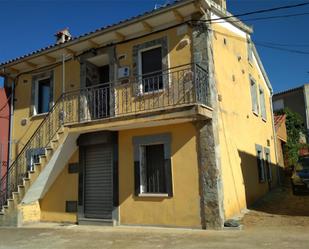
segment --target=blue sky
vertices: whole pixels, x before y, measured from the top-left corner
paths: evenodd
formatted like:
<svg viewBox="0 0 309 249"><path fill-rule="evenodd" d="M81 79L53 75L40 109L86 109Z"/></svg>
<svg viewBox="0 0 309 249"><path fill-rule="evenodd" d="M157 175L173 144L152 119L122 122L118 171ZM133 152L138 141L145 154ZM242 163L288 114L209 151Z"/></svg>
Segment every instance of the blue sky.
<svg viewBox="0 0 309 249"><path fill-rule="evenodd" d="M0 20L1 26L0 49L0 62L19 56L50 44L54 43L54 32L65 27L69 27L71 32L75 36L88 32L105 25L114 23L121 20L154 8L155 4L164 4L167 0L108 0L72 1L74 0L32 1L0 0ZM275 92L298 86L309 81L309 54L297 54L265 48L257 46L259 53L272 84ZM279 19L256 21L247 21L246 23L253 26L255 32L252 38L258 42L267 42L297 45L308 44L307 47L289 47L291 48L309 52L309 35L308 29L309 19L309 15L283 19ZM260 9L303 2L307 0L228 0L228 10L234 14L237 14ZM275 12L268 14L258 15L259 17L280 14L309 12L309 6L301 8Z"/></svg>

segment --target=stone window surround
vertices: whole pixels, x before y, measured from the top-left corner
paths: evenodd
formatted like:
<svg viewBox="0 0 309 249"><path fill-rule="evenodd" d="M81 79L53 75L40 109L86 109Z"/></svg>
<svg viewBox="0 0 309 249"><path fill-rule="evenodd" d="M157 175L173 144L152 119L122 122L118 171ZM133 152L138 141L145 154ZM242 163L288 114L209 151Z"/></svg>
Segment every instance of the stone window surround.
<svg viewBox="0 0 309 249"><path fill-rule="evenodd" d="M163 36L163 37L145 42L137 45L133 46L132 56L133 68L133 76L136 77L140 77L142 73L141 70L141 52L142 52L155 48L161 47L162 63L162 71L166 71L169 67L168 50L168 40L167 36ZM140 82L135 90L136 94L143 94L141 84ZM165 76L163 79L163 90L168 84L168 78L167 80Z"/></svg>
<svg viewBox="0 0 309 249"><path fill-rule="evenodd" d="M140 176L140 183L142 182L142 174L140 165L141 159L141 146L146 145L163 144L164 146L164 159L166 160L171 159L171 134L169 133L162 133L164 134L160 134L141 136L137 136L133 137L132 142L133 140L134 154L134 160L135 162L139 162L140 173L139 178ZM143 192L142 189L142 184L140 184L140 190L138 196L141 197L168 197L171 196L167 193L151 193ZM172 173L170 181L172 182Z"/></svg>

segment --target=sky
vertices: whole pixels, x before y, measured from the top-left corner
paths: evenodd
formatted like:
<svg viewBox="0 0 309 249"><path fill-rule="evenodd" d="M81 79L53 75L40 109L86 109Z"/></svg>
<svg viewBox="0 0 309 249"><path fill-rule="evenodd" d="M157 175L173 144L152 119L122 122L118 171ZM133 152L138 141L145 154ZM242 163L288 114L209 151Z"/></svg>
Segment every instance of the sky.
<svg viewBox="0 0 309 249"><path fill-rule="evenodd" d="M154 8L156 4L164 4L168 0L48 0L27 1L17 0L0 0L0 21L1 25L0 44L0 62L20 56L51 44L55 42L55 32L67 26L74 37L109 24L111 24ZM244 22L255 29L252 37L256 44L258 51L275 92L299 86L309 81L309 34L308 30L309 20L309 14L301 16L286 18L251 21ZM227 0L228 10L234 14L239 14L252 11L305 2L309 0ZM309 6L251 16L241 18L244 20L255 17L261 17L299 13L309 13ZM262 47L258 45L264 42L287 45L281 48L301 51L301 53L294 53ZM0 86L3 84L0 76Z"/></svg>

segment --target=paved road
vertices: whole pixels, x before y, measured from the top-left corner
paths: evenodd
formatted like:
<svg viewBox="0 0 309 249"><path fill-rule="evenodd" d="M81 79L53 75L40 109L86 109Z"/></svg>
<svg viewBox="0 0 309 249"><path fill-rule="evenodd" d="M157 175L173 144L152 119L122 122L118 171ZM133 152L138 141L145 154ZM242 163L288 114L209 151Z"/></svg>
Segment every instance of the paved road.
<svg viewBox="0 0 309 249"><path fill-rule="evenodd" d="M20 229L12 228L0 229L0 249L39 248L53 248L51 249L72 248L88 249L97 248L123 248L127 249L150 248L170 248L174 249L183 248L187 249L196 248L206 248L223 249L227 248L238 249L271 248L269 249L288 249L309 248L309 216L305 214L309 211L309 196L293 196L288 189L275 191L245 216L243 220L245 230L241 231L204 231L198 230L143 228L133 227L118 227L114 228L104 227L82 226L65 226L46 224L40 224L35 226ZM291 202L295 202L294 206Z"/></svg>

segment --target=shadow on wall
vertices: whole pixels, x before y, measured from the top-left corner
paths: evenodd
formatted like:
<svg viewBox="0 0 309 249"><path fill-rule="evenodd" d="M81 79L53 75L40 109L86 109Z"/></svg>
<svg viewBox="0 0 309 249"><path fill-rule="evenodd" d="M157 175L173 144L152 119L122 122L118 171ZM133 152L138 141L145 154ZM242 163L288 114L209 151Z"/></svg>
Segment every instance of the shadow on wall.
<svg viewBox="0 0 309 249"><path fill-rule="evenodd" d="M259 177L258 162L256 155L253 155L243 151L238 150L238 153L241 160L241 168L243 177L246 199L247 207L252 208L253 205L266 194L277 187L279 182L278 172L280 167L271 163L269 164L264 160L263 161L265 176L265 181L260 181ZM271 173L271 177L270 177L267 169L268 165L269 165Z"/></svg>

